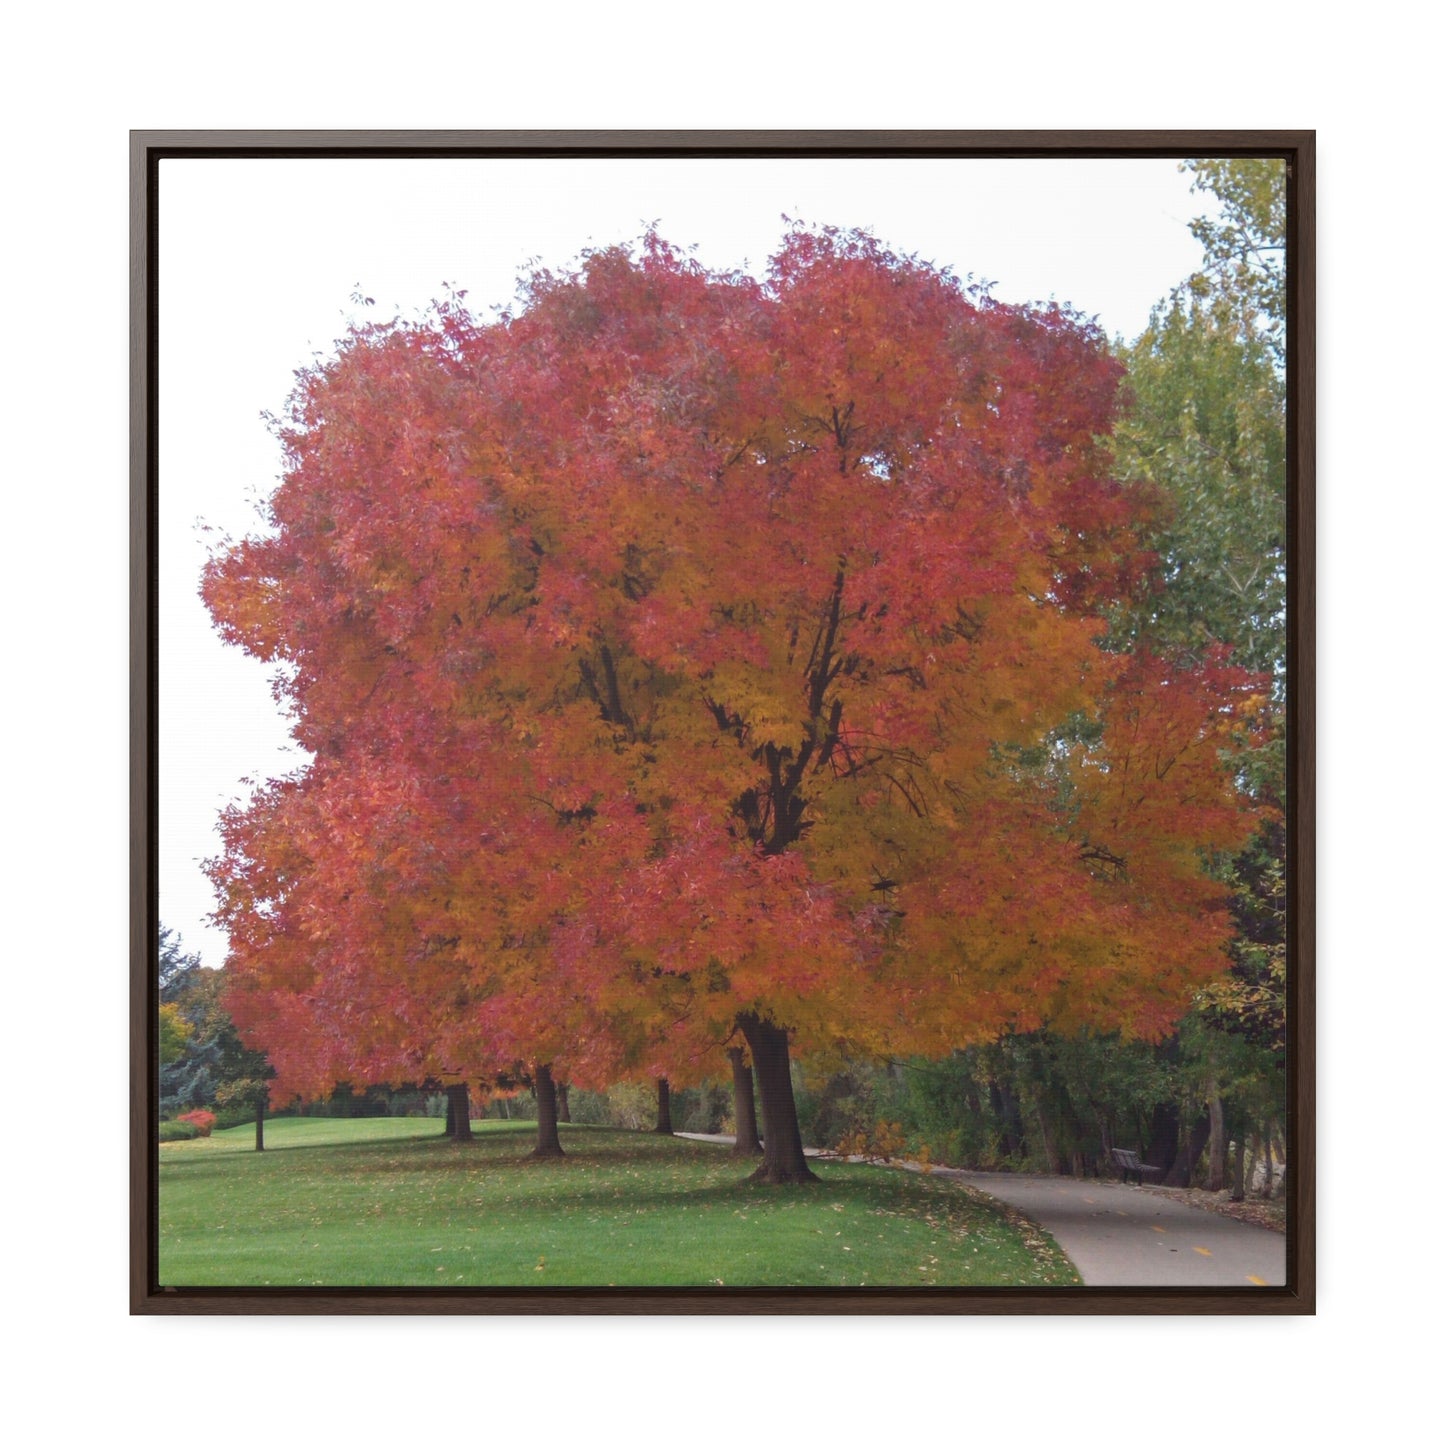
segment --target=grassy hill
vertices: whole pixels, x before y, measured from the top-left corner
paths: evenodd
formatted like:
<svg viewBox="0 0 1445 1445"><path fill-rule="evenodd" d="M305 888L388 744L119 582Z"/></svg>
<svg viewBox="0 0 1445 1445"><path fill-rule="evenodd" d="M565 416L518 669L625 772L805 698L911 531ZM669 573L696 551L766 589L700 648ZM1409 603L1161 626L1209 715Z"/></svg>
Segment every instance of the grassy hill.
<svg viewBox="0 0 1445 1445"><path fill-rule="evenodd" d="M266 1153L255 1154L250 1126L160 1148L159 1283L163 1286L803 1286L1041 1286L1077 1284L1075 1272L1046 1235L1006 1218L999 1205L952 1182L871 1166L820 1162L818 1186L773 1188L746 1182L752 1166L716 1146L641 1133L563 1126L563 1161L530 1161L534 1127L525 1123L479 1123L475 1142L460 1146L441 1137L437 1119L275 1119L266 1125Z"/></svg>

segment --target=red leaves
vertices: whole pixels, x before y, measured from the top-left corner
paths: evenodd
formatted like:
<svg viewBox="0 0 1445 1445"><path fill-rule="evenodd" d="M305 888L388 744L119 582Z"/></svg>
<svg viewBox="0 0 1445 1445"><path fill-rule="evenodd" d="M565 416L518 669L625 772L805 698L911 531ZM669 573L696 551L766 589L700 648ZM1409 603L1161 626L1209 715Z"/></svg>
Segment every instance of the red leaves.
<svg viewBox="0 0 1445 1445"><path fill-rule="evenodd" d="M214 867L232 937L239 1011L287 1081L490 1072L520 1058L557 1059L574 1078L654 1064L678 1078L742 1011L907 1048L944 1047L1011 1024L1091 1022L1154 1030L1220 960L1215 891L1197 853L1238 839L1242 812L1220 755L1253 685L1216 659L1194 673L1099 651L1100 611L1133 594L1151 563L1141 541L1152 499L1111 479L1098 439L1109 432L1119 371L1096 335L1067 314L975 303L950 277L856 235L795 230L774 262L768 286L707 273L659 241L593 254L577 276L536 276L524 314L486 327L448 303L428 324L359 332L333 361L302 378L272 538L233 547L207 570L206 597L227 639L292 666L282 686L316 762L304 778L265 791L226 824L226 856Z"/></svg>

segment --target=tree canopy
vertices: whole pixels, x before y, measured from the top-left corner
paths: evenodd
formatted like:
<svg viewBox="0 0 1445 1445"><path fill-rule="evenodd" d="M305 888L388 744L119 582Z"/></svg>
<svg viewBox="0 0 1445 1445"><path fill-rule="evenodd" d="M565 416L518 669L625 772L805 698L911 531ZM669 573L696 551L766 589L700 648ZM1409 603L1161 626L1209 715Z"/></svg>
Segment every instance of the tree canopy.
<svg viewBox="0 0 1445 1445"><path fill-rule="evenodd" d="M1226 961L1229 892L1204 865L1248 836L1253 811L1229 760L1262 709L1266 686L1207 640L1110 639L1109 618L1160 585L1150 538L1162 501L1150 477L1118 477L1111 447L1122 373L1096 330L1065 309L1008 307L865 235L795 227L761 279L710 272L657 237L587 255L576 272L534 274L517 314L480 322L453 296L417 323L357 328L330 359L302 374L282 433L289 461L264 534L224 548L208 568L203 593L225 638L281 665L277 687L314 762L229 813L213 873L231 940L232 1007L245 1036L267 1047L282 1090L316 1091L329 1079L477 1075L519 1064L600 1080L652 1060L665 1073L743 1031L759 1069L769 1178L797 1177L802 1161L773 1157L789 1040L934 1054L1011 1029L1092 1027L1157 1039Z"/></svg>

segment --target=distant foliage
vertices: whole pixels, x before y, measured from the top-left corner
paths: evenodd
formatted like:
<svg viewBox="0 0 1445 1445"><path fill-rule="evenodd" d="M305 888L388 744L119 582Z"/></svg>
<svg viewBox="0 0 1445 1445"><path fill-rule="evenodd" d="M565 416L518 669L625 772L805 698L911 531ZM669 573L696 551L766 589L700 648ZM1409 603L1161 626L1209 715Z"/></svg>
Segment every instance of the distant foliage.
<svg viewBox="0 0 1445 1445"><path fill-rule="evenodd" d="M253 1114L257 1092L264 1093L270 1070L264 1055L247 1048L240 1040L222 998L225 977L222 971L203 967L198 955L183 953L178 935L162 926L158 942L161 1046L159 1083L161 1116L173 1117L194 1109L229 1112L243 1107Z"/></svg>

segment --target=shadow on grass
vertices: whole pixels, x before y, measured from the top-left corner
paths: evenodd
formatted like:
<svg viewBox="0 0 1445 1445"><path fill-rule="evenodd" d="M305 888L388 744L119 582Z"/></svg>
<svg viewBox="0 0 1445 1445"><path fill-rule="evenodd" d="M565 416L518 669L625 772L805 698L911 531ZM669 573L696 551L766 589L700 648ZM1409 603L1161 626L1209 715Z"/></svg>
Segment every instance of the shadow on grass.
<svg viewBox="0 0 1445 1445"><path fill-rule="evenodd" d="M362 1173L378 1167L448 1171L484 1166L499 1169L521 1168L541 1170L635 1164L652 1166L669 1157L683 1164L727 1167L715 1146L634 1131L582 1125L559 1126L564 1149L562 1157L536 1158L531 1154L536 1125L523 1122L501 1123L493 1120L494 1127L478 1130L469 1141L458 1142L440 1131L378 1138L322 1138L307 1140L284 1127L261 1154L248 1146L220 1150L164 1150L161 1155L165 1168L193 1170L248 1156L271 1164L290 1156L340 1150L363 1158ZM756 1165L754 1160L736 1160L738 1168ZM389 1156L387 1165L375 1163L383 1155Z"/></svg>
<svg viewBox="0 0 1445 1445"><path fill-rule="evenodd" d="M294 1136L259 1156L248 1150L199 1151L166 1157L165 1169L195 1180L234 1169L246 1158L256 1159L258 1167L286 1169L289 1158L301 1170L309 1158L327 1174L367 1177L403 1173L441 1178L476 1175L477 1186L523 1184L545 1197L551 1179L566 1196L566 1211L614 1207L624 1198L633 1209L665 1208L684 1200L697 1205L732 1205L754 1211L806 1206L825 1198L832 1205L858 1204L873 1209L895 1205L910 1211L933 1203L948 1210L969 1197L943 1180L856 1165L814 1161L819 1184L775 1185L752 1180L756 1159L734 1158L714 1145L643 1132L582 1125L560 1126L565 1153L559 1158L532 1158L533 1124L493 1121L491 1127L478 1128L471 1140L461 1144L441 1133L383 1138L318 1139L308 1142ZM677 1170L669 1184L658 1181L658 1171Z"/></svg>

